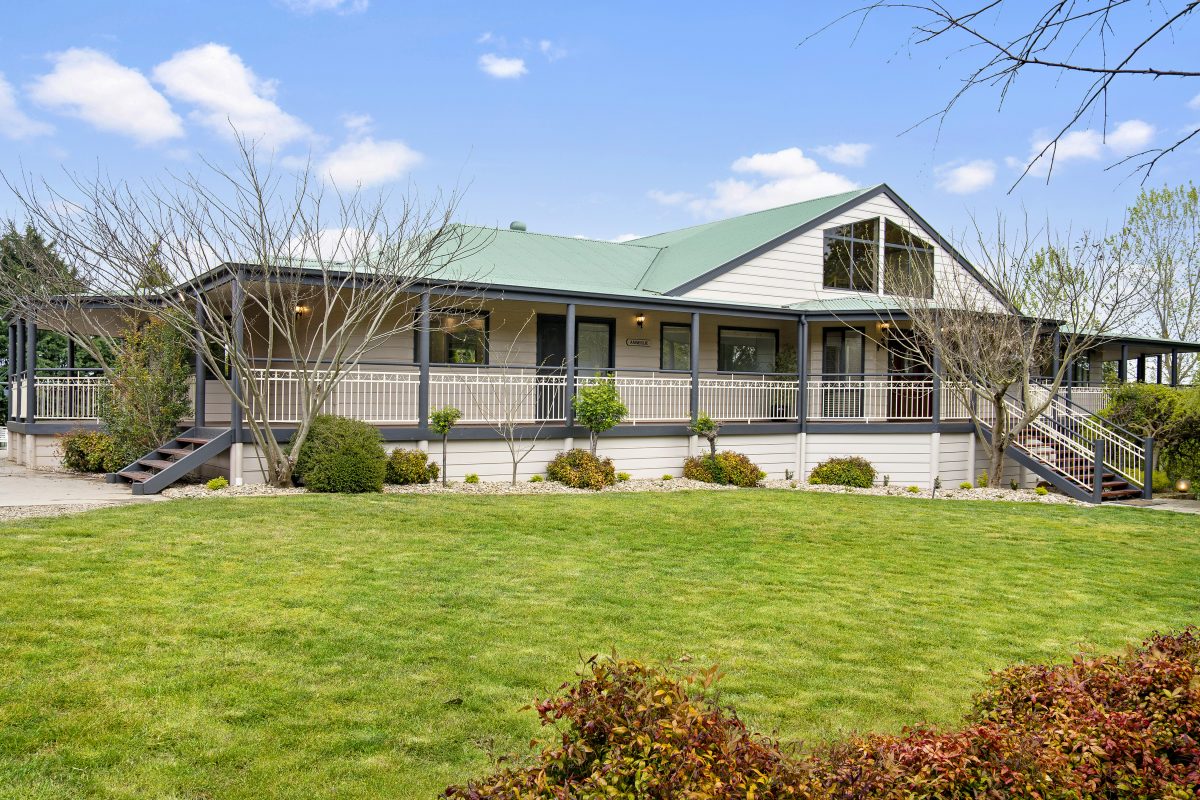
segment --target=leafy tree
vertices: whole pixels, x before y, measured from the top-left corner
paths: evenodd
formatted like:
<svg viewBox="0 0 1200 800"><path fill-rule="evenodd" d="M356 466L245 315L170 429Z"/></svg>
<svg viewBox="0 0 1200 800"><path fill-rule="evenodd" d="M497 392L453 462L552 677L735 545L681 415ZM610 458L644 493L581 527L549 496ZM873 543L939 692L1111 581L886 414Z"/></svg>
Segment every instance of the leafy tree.
<svg viewBox="0 0 1200 800"><path fill-rule="evenodd" d="M1181 392L1168 386L1156 384L1128 383L1115 387L1108 405L1101 414L1137 435L1155 437L1155 469L1158 465L1158 455L1162 448L1161 436L1172 423L1180 408Z"/></svg>
<svg viewBox="0 0 1200 800"><path fill-rule="evenodd" d="M109 386L100 397L100 416L103 427L112 435L118 460L127 465L176 435L179 421L190 411L188 353L189 341L172 326L159 319L153 319L139 324L130 322L123 336L123 343L112 364Z"/></svg>
<svg viewBox="0 0 1200 800"><path fill-rule="evenodd" d="M720 427L720 423L704 413L700 413L695 420L689 427L690 432L705 439L709 443L710 449L710 454L714 459L717 454L716 446Z"/></svg>
<svg viewBox="0 0 1200 800"><path fill-rule="evenodd" d="M589 430L590 454L596 455L598 436L621 422L628 415L628 410L620 397L614 381L610 378L600 380L595 383L581 387L571 401L577 421Z"/></svg>
<svg viewBox="0 0 1200 800"><path fill-rule="evenodd" d="M451 406L431 412L429 420L431 429L440 435L442 440L442 453L441 474L443 487L447 485L447 444L449 433L457 422L461 419L462 413L459 409Z"/></svg>

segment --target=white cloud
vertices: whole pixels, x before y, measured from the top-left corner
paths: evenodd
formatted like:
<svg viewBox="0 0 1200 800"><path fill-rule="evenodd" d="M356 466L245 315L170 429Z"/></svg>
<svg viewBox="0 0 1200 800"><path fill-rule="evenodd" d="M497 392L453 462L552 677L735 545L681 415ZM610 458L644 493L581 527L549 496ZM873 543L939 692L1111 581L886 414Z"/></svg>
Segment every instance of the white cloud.
<svg viewBox="0 0 1200 800"><path fill-rule="evenodd" d="M182 137L184 132L182 121L172 110L169 103L139 71L119 64L106 54L90 49L71 49L51 56L55 66L51 72L36 79L30 88L30 96L39 104L82 119L98 129L128 136L143 144L151 144Z"/></svg>
<svg viewBox="0 0 1200 800"><path fill-rule="evenodd" d="M739 158L731 164L732 171L758 176L747 179L731 178L710 183L711 196L692 199L686 202L687 207L699 215L713 217L748 213L847 191L856 187L854 183L842 175L824 170L798 148L794 147L770 153L761 153Z"/></svg>
<svg viewBox="0 0 1200 800"><path fill-rule="evenodd" d="M292 11L304 14L310 14L323 11L333 11L340 14L357 13L364 11L368 8L369 0L282 0L283 4Z"/></svg>
<svg viewBox="0 0 1200 800"><path fill-rule="evenodd" d="M850 166L860 167L864 165L873 145L865 143L840 143L835 145L816 147L816 152L834 163Z"/></svg>
<svg viewBox="0 0 1200 800"><path fill-rule="evenodd" d="M491 42L493 39L493 34L490 30L479 35L476 40L476 44L485 44Z"/></svg>
<svg viewBox="0 0 1200 800"><path fill-rule="evenodd" d="M269 146L280 146L311 135L310 129L300 120L282 110L274 100L275 82L259 79L240 57L224 45L210 43L177 53L154 69L153 76L172 98L198 107L190 116L220 135L231 137L236 132Z"/></svg>
<svg viewBox="0 0 1200 800"><path fill-rule="evenodd" d="M353 137L362 137L368 135L373 130L374 124L373 117L368 114L347 114L342 116L342 121L348 132Z"/></svg>
<svg viewBox="0 0 1200 800"><path fill-rule="evenodd" d="M994 182L996 174L996 166L993 161L980 159L961 163L952 163L943 165L936 170L938 177L937 186L943 190L953 194L969 194L983 189L989 186Z"/></svg>
<svg viewBox="0 0 1200 800"><path fill-rule="evenodd" d="M1198 94L1190 100L1187 106L1192 109L1200 109L1200 94Z"/></svg>
<svg viewBox="0 0 1200 800"><path fill-rule="evenodd" d="M357 186L366 187L386 183L397 179L409 171L422 160L422 155L398 140L375 140L369 137L346 142L321 160L317 171L327 177L336 185L344 189L351 189Z"/></svg>
<svg viewBox="0 0 1200 800"><path fill-rule="evenodd" d="M612 240L613 242L620 243L628 242L637 239L642 238L642 234L633 234L627 233L619 235Z"/></svg>
<svg viewBox="0 0 1200 800"><path fill-rule="evenodd" d="M539 51L545 56L547 60L553 62L565 57L568 53L566 49L548 39L541 39L538 44Z"/></svg>
<svg viewBox="0 0 1200 800"><path fill-rule="evenodd" d="M1117 156L1128 155L1143 149L1153 140L1156 130L1153 125L1138 119L1122 121L1105 134L1095 129L1072 131L1064 135L1042 156L1038 156L1052 140L1043 137L1035 138L1032 143L1029 154L1025 159L1006 157L1006 164L1013 169L1023 169L1031 163L1031 174L1045 175L1049 169L1052 161L1056 167L1074 160L1097 160L1107 156Z"/></svg>
<svg viewBox="0 0 1200 800"><path fill-rule="evenodd" d="M0 132L12 139L22 139L49 134L53 132L53 126L30 118L19 108L12 85L5 78L0 72Z"/></svg>
<svg viewBox="0 0 1200 800"><path fill-rule="evenodd" d="M502 57L492 53L480 55L478 62L480 69L492 77L503 79L517 78L527 73L524 58L514 58Z"/></svg>
<svg viewBox="0 0 1200 800"><path fill-rule="evenodd" d="M655 189L647 192L647 196L652 200L662 205L671 206L681 205L694 199L694 195L690 193L682 191L674 192L666 192Z"/></svg>

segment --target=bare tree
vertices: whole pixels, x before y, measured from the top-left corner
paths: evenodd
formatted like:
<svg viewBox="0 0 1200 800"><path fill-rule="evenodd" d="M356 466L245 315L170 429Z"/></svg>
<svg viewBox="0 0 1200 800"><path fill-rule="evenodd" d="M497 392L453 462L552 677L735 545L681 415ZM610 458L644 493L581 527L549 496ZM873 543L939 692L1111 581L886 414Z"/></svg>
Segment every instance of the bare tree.
<svg viewBox="0 0 1200 800"><path fill-rule="evenodd" d="M525 380L512 369L517 360L518 348L525 332L537 317L533 312L523 322L505 350L500 352L489 348L489 363L503 367L497 376L489 381L469 384L473 403L487 424L504 442L511 458L511 485L516 486L519 466L535 448L547 420L539 419L531 423L530 418L539 416L537 412L538 392L547 388Z"/></svg>
<svg viewBox="0 0 1200 800"><path fill-rule="evenodd" d="M979 90L995 90L1001 109L1021 78L1043 74L1057 92L1074 91L1075 101L1064 107L1063 118L1053 124L1053 132L1026 166L1014 187L1037 165L1045 170L1048 181L1060 142L1087 117L1099 113L1107 132L1110 110L1110 92L1120 80L1200 79L1200 70L1191 64L1178 65L1165 63L1191 50L1171 47L1187 19L1200 8L1198 0L1147 0L1141 3L1130 0L1042 0L1039 4L1012 0L971 0L945 3L934 0L875 0L848 11L818 31L813 37L841 21L856 19L861 24L880 11L900 11L918 15L908 39L909 46L925 46L945 41L955 46L954 57L964 54L975 59L944 106L916 124L933 120L944 121L964 97ZM1200 128L1190 126L1169 145L1137 153L1117 163L1135 160L1135 170L1148 177L1158 161L1200 134ZM1070 76L1080 77L1078 85L1065 83Z"/></svg>
<svg viewBox="0 0 1200 800"><path fill-rule="evenodd" d="M1135 202L1127 211L1123 229L1116 238L1116 246L1122 249L1126 258L1145 272L1146 286L1146 310L1143 328L1151 336L1188 341L1200 340L1200 191L1189 182L1186 186L1143 189ZM1193 373L1195 356L1187 356L1180 362L1180 376L1183 380Z"/></svg>
<svg viewBox="0 0 1200 800"><path fill-rule="evenodd" d="M890 336L900 339L915 360L931 373L939 369L946 387L973 424L980 442L989 442L989 484L1001 487L1005 453L1024 429L1047 410L1076 362L1137 315L1141 289L1140 274L1101 238L1090 234L1061 236L1031 231L1028 225L1011 230L1000 217L993 235L974 225L979 271L992 288L987 288L967 271L955 268L931 280L927 269L896 269L887 285L899 312L888 315Z"/></svg>
<svg viewBox="0 0 1200 800"><path fill-rule="evenodd" d="M315 416L328 408L337 387L380 342L416 325L419 289L433 285L438 296L451 292L459 279L458 262L486 244L472 229L453 223L458 195L436 196L427 203L412 195L396 198L331 188L309 169L290 174L259 158L252 143L240 138L237 165L228 169L206 162L206 170L135 186L106 178L71 176L65 191L25 175L19 184L6 180L31 222L52 240L71 272L48 271L45 279L0 282L0 295L20 310L71 336L103 365L103 344L117 335L112 318L160 318L195 338L209 372L235 399L273 485L289 485L295 458ZM167 290L146 282L145 276L166 270L176 284ZM275 436L280 426L294 429L291 452Z"/></svg>

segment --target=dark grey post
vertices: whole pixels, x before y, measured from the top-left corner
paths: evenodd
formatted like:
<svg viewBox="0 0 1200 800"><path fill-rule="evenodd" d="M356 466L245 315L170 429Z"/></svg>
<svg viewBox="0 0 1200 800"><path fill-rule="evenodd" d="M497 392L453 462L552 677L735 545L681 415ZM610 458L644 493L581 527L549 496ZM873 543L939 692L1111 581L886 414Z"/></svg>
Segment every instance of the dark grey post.
<svg viewBox="0 0 1200 800"><path fill-rule="evenodd" d="M931 420L935 427L940 423L941 410L941 376L942 366L940 357L935 351L932 361L933 372L932 379Z"/></svg>
<svg viewBox="0 0 1200 800"><path fill-rule="evenodd" d="M419 387L418 394L418 424L420 439L428 439L430 403L430 327L431 323L430 304L430 291L426 289L421 293L420 300L417 334L418 338Z"/></svg>
<svg viewBox="0 0 1200 800"><path fill-rule="evenodd" d="M14 324L16 345L15 346L15 368L10 367L10 374L13 380L13 389L9 402L15 407L17 401L18 385L16 381L25 371L25 324L24 319L18 318ZM17 420L23 419L23 415L12 414L12 419Z"/></svg>
<svg viewBox="0 0 1200 800"><path fill-rule="evenodd" d="M26 321L25 345L26 349L26 385L25 408L25 422L32 423L36 420L36 379L37 357L37 326L35 320L30 319Z"/></svg>
<svg viewBox="0 0 1200 800"><path fill-rule="evenodd" d="M1163 361L1161 353L1156 356L1156 384L1162 384Z"/></svg>
<svg viewBox="0 0 1200 800"><path fill-rule="evenodd" d="M1061 349L1061 333L1056 330L1052 336L1052 378L1056 378L1060 369Z"/></svg>
<svg viewBox="0 0 1200 800"><path fill-rule="evenodd" d="M1104 466L1103 460L1104 456L1104 443L1103 438L1097 437L1094 444L1094 471L1093 494L1094 499L1096 503L1102 502Z"/></svg>
<svg viewBox="0 0 1200 800"><path fill-rule="evenodd" d="M232 394L231 398L230 419L234 442L242 442L243 409L239 399L244 395L239 372L244 346L244 287L242 281L243 276L239 273L236 278L232 288L233 338L234 356L231 361L234 366L231 370L231 384Z"/></svg>
<svg viewBox="0 0 1200 800"><path fill-rule="evenodd" d="M797 373L798 385L797 416L801 431L806 428L808 398L807 394L808 372L808 321L806 317L802 317L799 321L797 328Z"/></svg>
<svg viewBox="0 0 1200 800"><path fill-rule="evenodd" d="M1118 378L1121 383L1127 382L1128 376L1128 344L1122 344L1121 347L1120 360L1118 364Z"/></svg>
<svg viewBox="0 0 1200 800"><path fill-rule="evenodd" d="M1170 363L1170 387L1177 387L1179 380L1179 356L1178 349L1173 347L1170 354L1171 358Z"/></svg>
<svg viewBox="0 0 1200 800"><path fill-rule="evenodd" d="M1136 360L1136 381L1139 383L1146 383L1146 360L1144 355L1139 355Z"/></svg>
<svg viewBox="0 0 1200 800"><path fill-rule="evenodd" d="M565 385L563 394L565 406L565 423L568 428L574 426L574 414L573 401L575 393L577 359L576 354L576 304L570 303L566 305L565 326Z"/></svg>
<svg viewBox="0 0 1200 800"><path fill-rule="evenodd" d="M690 402L691 418L694 423L700 412L700 316L699 312L692 312L691 317L689 355L691 375Z"/></svg>
<svg viewBox="0 0 1200 800"><path fill-rule="evenodd" d="M5 389L9 398L7 417L9 419L13 419L13 389L16 371L16 325L9 323L8 328L6 362L6 382Z"/></svg>
<svg viewBox="0 0 1200 800"><path fill-rule="evenodd" d="M1145 437L1143 440L1144 463L1143 499L1152 499L1153 465L1153 437Z"/></svg>
<svg viewBox="0 0 1200 800"><path fill-rule="evenodd" d="M195 386L194 395L194 419L195 427L200 428L205 427L206 421L205 416L206 386L207 372L204 352L207 347L206 339L203 332L206 323L205 310L201 302L197 300L194 313L194 323L196 327L196 335L194 361Z"/></svg>
<svg viewBox="0 0 1200 800"><path fill-rule="evenodd" d="M67 347L67 375L73 378L76 374L76 343L73 337L68 336Z"/></svg>

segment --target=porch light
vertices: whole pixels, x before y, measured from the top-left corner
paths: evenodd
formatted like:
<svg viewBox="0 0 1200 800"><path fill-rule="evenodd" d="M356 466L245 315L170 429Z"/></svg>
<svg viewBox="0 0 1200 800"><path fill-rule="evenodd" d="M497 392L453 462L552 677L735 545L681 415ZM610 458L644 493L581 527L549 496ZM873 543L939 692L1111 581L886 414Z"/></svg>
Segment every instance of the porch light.
<svg viewBox="0 0 1200 800"><path fill-rule="evenodd" d="M295 313L297 317L303 317L308 315L311 311L310 305L303 304L297 304L294 309Z"/></svg>
<svg viewBox="0 0 1200 800"><path fill-rule="evenodd" d="M635 317L635 321L639 329L644 328L646 317L644 313L640 313Z"/></svg>
<svg viewBox="0 0 1200 800"><path fill-rule="evenodd" d="M1176 490L1181 493L1186 493L1191 491L1191 481L1185 478L1183 478L1178 480L1175 486Z"/></svg>

